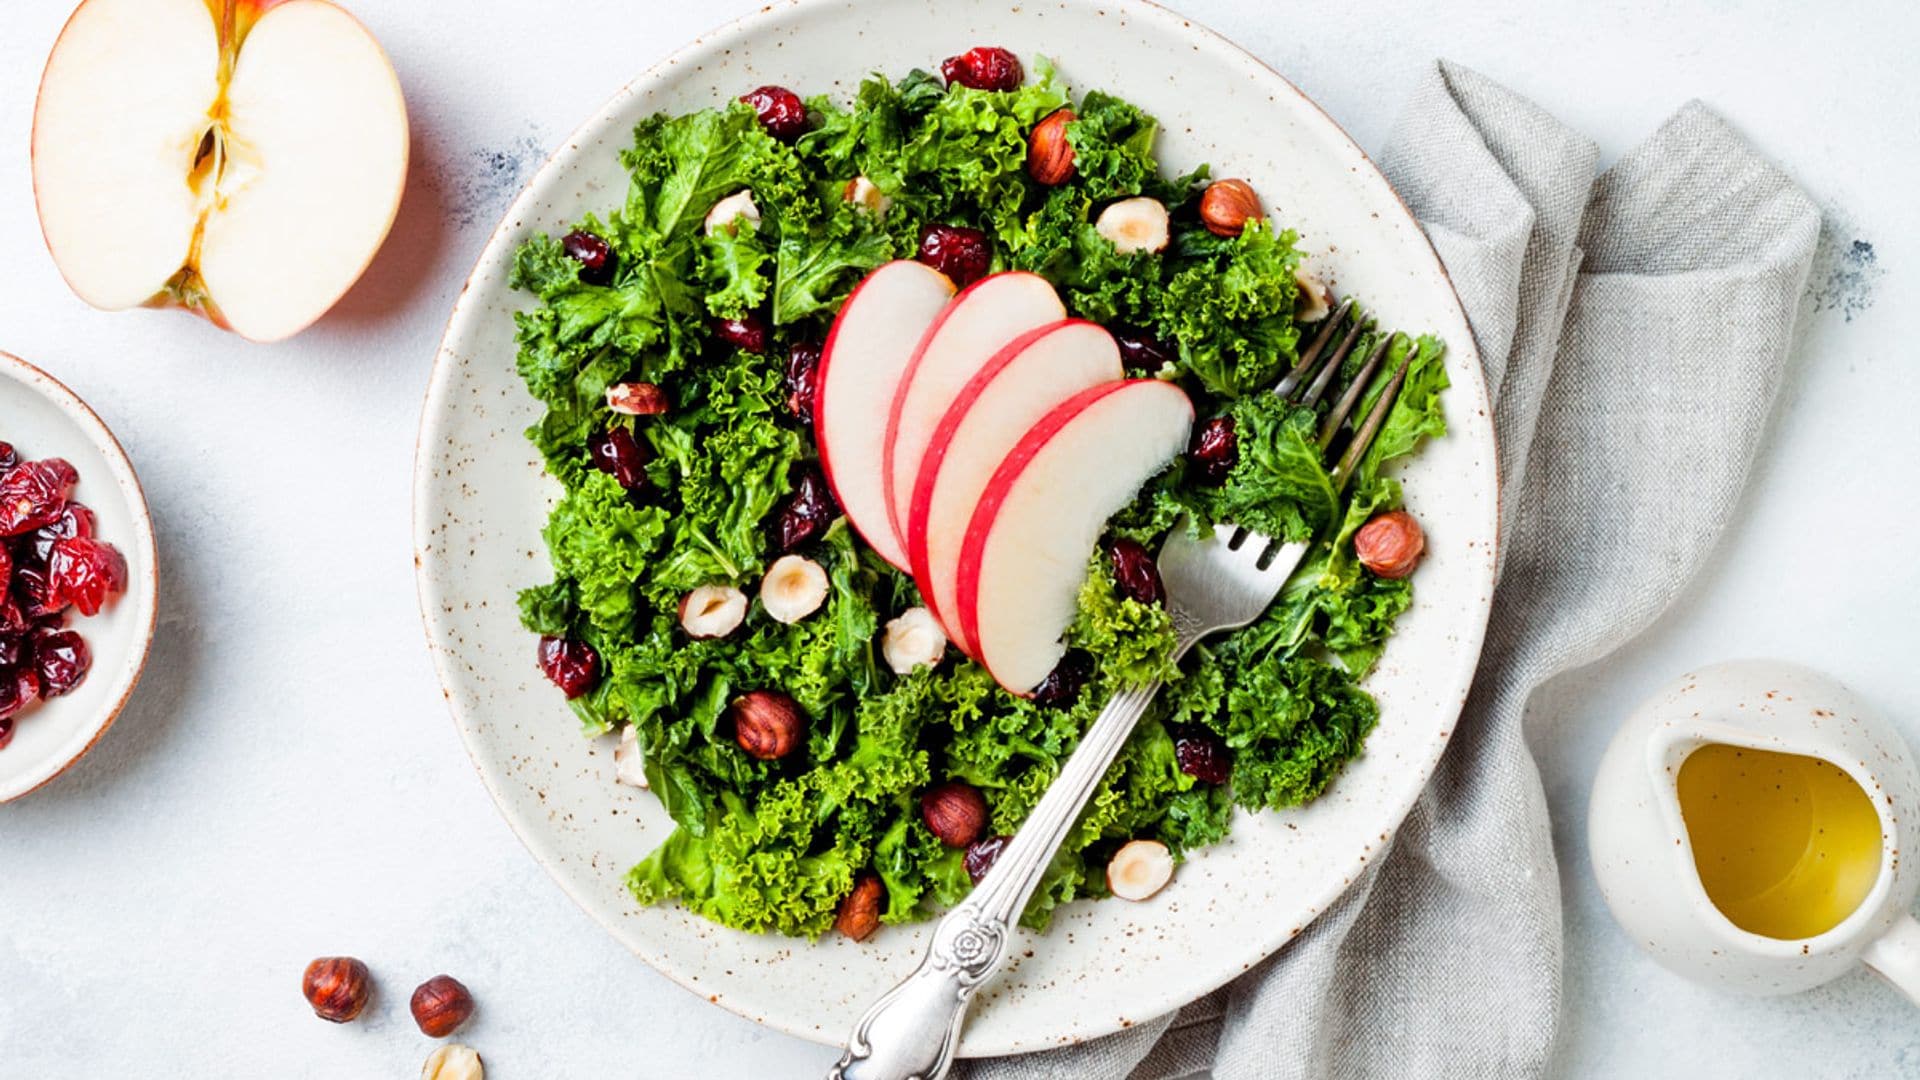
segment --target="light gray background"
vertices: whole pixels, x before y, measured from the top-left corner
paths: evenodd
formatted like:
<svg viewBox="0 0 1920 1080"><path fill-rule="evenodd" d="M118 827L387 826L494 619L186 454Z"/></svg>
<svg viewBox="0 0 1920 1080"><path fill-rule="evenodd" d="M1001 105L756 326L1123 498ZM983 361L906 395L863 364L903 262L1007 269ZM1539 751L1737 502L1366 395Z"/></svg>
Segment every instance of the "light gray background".
<svg viewBox="0 0 1920 1080"><path fill-rule="evenodd" d="M51 788L0 811L0 1077L413 1077L430 1046L404 1014L411 986L444 969L474 988L482 1010L461 1037L486 1054L493 1078L817 1076L833 1052L761 1030L676 988L622 951L552 885L494 813L446 715L423 645L410 568L410 468L421 393L447 310L494 220L543 154L624 81L695 34L758 3L536 3L523 0L352 2L391 52L413 109L414 177L393 236L363 282L318 326L280 347L250 346L176 313L96 314L69 295L40 246L25 153L37 72L69 8L66 0L13 0L0 15L0 344L63 377L112 423L142 472L163 544L162 624L145 684L97 753ZM1913 607L1920 602L1920 513L1910 469L1920 454L1920 387L1903 313L1916 307L1914 177L1920 170L1920 100L1909 57L1920 20L1906 4L1525 2L1469 7L1354 0L1340 5L1181 0L1180 9L1234 38L1298 82L1368 147L1379 147L1402 99L1431 57L1444 54L1508 83L1597 139L1610 161L1691 95L1705 98L1797 177L1826 209L1828 234L1810 284L1809 320L1748 500L1711 572L1636 646L1555 686L1533 718L1553 814L1568 916L1565 1010L1556 1071L1567 1076L1884 1076L1920 1074L1920 1014L1865 974L1796 998L1760 1001L1716 994L1669 975L1637 951L1608 919L1589 874L1584 821L1591 771L1615 722L1639 698L1687 666L1739 655L1786 655L1835 672L1920 738ZM308 958L345 951L373 965L381 993L362 1023L340 1029L311 1018L296 986ZM927 41L924 55L848 58L897 71L974 43Z"/></svg>

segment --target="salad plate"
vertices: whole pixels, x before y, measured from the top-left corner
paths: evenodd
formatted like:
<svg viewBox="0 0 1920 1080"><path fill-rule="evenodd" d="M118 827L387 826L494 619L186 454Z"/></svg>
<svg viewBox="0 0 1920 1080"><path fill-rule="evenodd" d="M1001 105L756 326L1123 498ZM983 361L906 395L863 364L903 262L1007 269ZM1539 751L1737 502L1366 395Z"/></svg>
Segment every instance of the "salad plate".
<svg viewBox="0 0 1920 1080"><path fill-rule="evenodd" d="M966 1057L1032 1050L1106 1034L1177 1008L1243 972L1296 936L1378 857L1433 770L1465 699L1481 645L1493 586L1497 509L1493 438L1478 354L1455 293L1423 232L1372 164L1335 123L1281 77L1230 43L1164 9L1141 2L926 6L914 0L806 0L772 6L692 43L632 81L573 135L531 181L490 240L453 312L427 395L415 468L415 537L420 599L433 656L459 729L486 786L518 835L564 889L626 946L679 984L746 1017L803 1038L837 1043L870 1000L920 961L930 924L892 926L862 943L835 934L815 940L727 930L676 904L639 905L627 877L674 829L654 794L614 783L614 739L589 740L534 663L534 639L522 626L514 595L551 578L541 531L561 490L523 434L543 413L517 374L515 316L534 300L509 286L518 249L622 202L629 180L619 158L642 119L712 108L769 83L846 101L872 70L896 77L983 43L1050 60L1068 88L1117 92L1160 120L1156 153L1166 173L1210 164L1216 176L1246 177L1338 293L1363 299L1385 324L1446 341L1448 434L1394 467L1429 541L1414 600L1366 684L1381 716L1363 751L1314 802L1281 812L1237 813L1228 838L1191 854L1170 887L1147 903L1073 901L1056 909L1049 929L1015 945L1017 962L981 995L960 1047Z"/></svg>

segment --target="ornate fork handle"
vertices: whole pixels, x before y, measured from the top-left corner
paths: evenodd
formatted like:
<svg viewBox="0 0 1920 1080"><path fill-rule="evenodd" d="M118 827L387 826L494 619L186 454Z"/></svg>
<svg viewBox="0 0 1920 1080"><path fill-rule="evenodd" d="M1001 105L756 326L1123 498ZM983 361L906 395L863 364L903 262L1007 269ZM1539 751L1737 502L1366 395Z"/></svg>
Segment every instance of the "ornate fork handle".
<svg viewBox="0 0 1920 1080"><path fill-rule="evenodd" d="M1103 709L1057 777L975 890L937 922L927 956L911 975L881 998L858 1022L842 1059L828 1072L828 1080L938 1080L952 1064L964 1016L977 989L998 970L1008 948L1014 926L1081 811L1162 685L1157 682L1117 693ZM1183 625L1174 657L1178 660L1200 635Z"/></svg>

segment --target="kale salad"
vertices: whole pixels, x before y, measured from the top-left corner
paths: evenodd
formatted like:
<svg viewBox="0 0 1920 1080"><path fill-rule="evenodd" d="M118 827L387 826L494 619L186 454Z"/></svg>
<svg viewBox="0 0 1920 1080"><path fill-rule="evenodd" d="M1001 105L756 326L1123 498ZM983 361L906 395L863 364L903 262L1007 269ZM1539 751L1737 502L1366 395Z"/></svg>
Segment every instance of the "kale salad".
<svg viewBox="0 0 1920 1080"><path fill-rule="evenodd" d="M1049 869L1024 918L1042 928L1060 903L1107 894L1107 860L1129 840L1157 840L1176 859L1226 836L1233 812L1300 805L1326 790L1380 719L1362 682L1412 598L1408 552L1391 564L1355 548L1356 532L1398 510L1401 488L1381 467L1444 431L1442 344L1430 337L1393 336L1383 371L1408 368L1399 397L1345 492L1334 484L1315 436L1325 407L1295 407L1268 391L1294 364L1327 308L1290 231L1271 222L1247 183L1223 190L1243 211L1226 230L1203 205L1214 187L1205 168L1169 178L1155 158L1156 120L1121 98L1093 90L1075 98L1043 58L1026 69L1003 49L975 49L930 72L866 79L850 104L767 86L716 109L644 120L620 160L631 178L624 202L518 249L510 280L531 298L517 319L518 370L545 413L527 434L564 490L544 530L554 578L519 595L523 624L540 638L539 661L591 736L617 732L676 828L627 879L640 903L674 901L726 927L814 937L835 926L862 938L845 911L856 897L887 925L927 918L963 897L1032 808L1111 693L1133 682L1166 683ZM1028 270L1050 281L1070 314L1111 330L1129 376L1173 381L1192 398L1194 443L1115 516L1089 562L1064 660L1033 694L1013 694L952 647L902 671L887 656L889 624L923 603L911 578L877 556L839 514L818 465L810 401L822 344L848 291L882 263L918 258L964 283L990 270ZM1144 559L1185 515L1315 544L1265 616L1170 663L1174 628ZM1159 247L1124 242L1097 223L1109 205L1139 198L1165 209ZM758 597L774 566L818 572L817 610L777 613ZM959 839L936 832L928 793L961 790L978 821ZM1070 149L1070 169L1035 170L1033 135L1048 120ZM778 701L773 731L744 729L743 708ZM1351 370L1374 342L1368 329L1346 362Z"/></svg>

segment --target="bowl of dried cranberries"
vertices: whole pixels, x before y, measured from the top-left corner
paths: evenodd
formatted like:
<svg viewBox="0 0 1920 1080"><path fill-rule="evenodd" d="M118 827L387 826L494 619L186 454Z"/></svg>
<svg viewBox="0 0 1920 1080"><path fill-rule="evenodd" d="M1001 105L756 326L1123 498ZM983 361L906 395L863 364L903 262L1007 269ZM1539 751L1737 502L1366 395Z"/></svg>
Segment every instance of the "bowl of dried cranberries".
<svg viewBox="0 0 1920 1080"><path fill-rule="evenodd" d="M90 750L121 713L144 667L157 615L157 564L151 520L137 476L122 447L97 415L67 387L31 364L0 351L0 803L24 795L56 777Z"/></svg>

